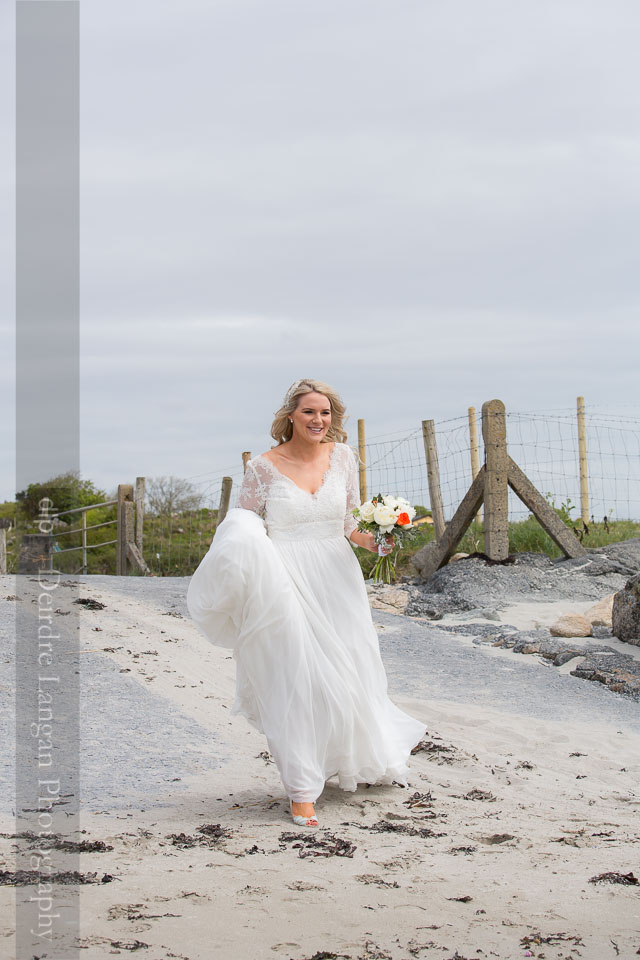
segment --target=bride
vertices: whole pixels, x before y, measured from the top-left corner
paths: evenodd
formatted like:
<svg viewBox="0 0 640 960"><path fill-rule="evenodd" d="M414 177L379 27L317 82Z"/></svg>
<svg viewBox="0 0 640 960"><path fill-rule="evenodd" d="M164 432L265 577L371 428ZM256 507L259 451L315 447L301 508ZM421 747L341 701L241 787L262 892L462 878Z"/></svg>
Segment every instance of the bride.
<svg viewBox="0 0 640 960"><path fill-rule="evenodd" d="M314 805L329 778L337 776L340 789L356 791L358 783L406 783L410 750L426 733L425 725L400 710L387 696L387 682L361 569L349 542L377 553L373 535L359 531L352 509L360 504L356 453L345 443L344 406L335 391L323 382L306 378L295 382L289 389L270 429L277 446L248 461L237 503L220 524L209 549L189 583L186 602L192 619L210 642L230 648L236 661L236 696L230 713L242 714L265 736L289 799L295 824L317 826Z"/></svg>

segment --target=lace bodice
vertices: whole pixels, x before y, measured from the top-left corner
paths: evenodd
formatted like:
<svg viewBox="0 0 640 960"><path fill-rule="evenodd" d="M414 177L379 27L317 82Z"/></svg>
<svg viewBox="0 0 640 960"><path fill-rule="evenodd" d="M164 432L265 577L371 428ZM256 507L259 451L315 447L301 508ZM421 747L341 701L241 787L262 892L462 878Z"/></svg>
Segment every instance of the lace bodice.
<svg viewBox="0 0 640 960"><path fill-rule="evenodd" d="M349 536L357 527L358 521L352 514L353 508L360 505L358 474L358 457L355 451L344 443L336 442L330 456L329 466L318 489L313 494L299 487L292 479L281 472L270 460L262 454L248 461L236 504L240 508L251 510L264 518L268 535L275 539L313 539L334 536Z"/></svg>

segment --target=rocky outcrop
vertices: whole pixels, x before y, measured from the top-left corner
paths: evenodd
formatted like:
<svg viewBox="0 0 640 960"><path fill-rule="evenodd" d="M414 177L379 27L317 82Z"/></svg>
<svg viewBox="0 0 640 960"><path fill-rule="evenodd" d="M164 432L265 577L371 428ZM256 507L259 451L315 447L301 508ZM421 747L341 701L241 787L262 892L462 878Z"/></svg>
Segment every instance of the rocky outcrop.
<svg viewBox="0 0 640 960"><path fill-rule="evenodd" d="M584 617L588 620L592 627L612 627L612 615L613 601L615 594L610 594L584 612Z"/></svg>
<svg viewBox="0 0 640 960"><path fill-rule="evenodd" d="M550 632L553 636L566 638L587 637L592 635L592 629L590 621L584 616L576 613L568 613L560 617L550 628Z"/></svg>
<svg viewBox="0 0 640 960"><path fill-rule="evenodd" d="M628 580L623 589L616 593L613 600L612 619L612 632L618 639L640 646L640 573Z"/></svg>
<svg viewBox="0 0 640 960"><path fill-rule="evenodd" d="M405 614L410 599L408 590L395 585L389 585L381 583L373 584L367 584L367 591L371 607L386 612L398 614Z"/></svg>

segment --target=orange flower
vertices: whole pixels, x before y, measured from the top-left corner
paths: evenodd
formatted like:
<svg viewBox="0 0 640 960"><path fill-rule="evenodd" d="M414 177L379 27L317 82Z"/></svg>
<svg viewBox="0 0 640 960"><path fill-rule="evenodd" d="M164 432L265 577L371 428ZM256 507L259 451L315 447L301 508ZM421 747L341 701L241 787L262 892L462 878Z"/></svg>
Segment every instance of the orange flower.
<svg viewBox="0 0 640 960"><path fill-rule="evenodd" d="M402 526L410 524L410 520L409 516L405 511L398 516L396 521L397 525Z"/></svg>

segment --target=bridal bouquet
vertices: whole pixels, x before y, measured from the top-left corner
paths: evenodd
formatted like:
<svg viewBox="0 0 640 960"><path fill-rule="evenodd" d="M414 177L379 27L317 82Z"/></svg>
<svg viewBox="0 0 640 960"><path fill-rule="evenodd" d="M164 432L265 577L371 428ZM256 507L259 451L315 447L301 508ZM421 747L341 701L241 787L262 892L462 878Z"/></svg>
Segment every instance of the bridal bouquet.
<svg viewBox="0 0 640 960"><path fill-rule="evenodd" d="M416 511L406 499L380 494L353 509L353 515L359 520L358 529L365 532L373 533L375 541L378 545L378 558L373 569L374 582L392 583L395 578L395 563L391 556L396 547L403 544L405 540L412 538L417 533L412 523Z"/></svg>

